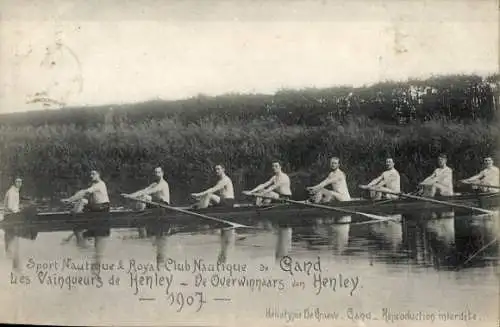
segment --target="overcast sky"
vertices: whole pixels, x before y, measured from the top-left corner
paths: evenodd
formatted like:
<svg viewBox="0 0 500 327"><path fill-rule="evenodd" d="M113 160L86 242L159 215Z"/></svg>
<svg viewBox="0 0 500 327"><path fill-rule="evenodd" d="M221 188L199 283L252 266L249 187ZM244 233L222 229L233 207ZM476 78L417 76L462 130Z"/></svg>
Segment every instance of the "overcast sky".
<svg viewBox="0 0 500 327"><path fill-rule="evenodd" d="M2 16L0 27L0 112L33 110L42 108L41 103L29 103L35 94L71 105L86 105L135 102L153 99L180 99L201 93L212 95L234 92L270 93L282 88L322 87L344 84L362 85L386 79L405 79L409 77L425 77L431 74L466 73L488 74L498 70L498 23L497 2L488 0L454 1L289 1L150 1L119 2L96 2L51 1L52 5L47 6L46 1L0 1Z"/></svg>

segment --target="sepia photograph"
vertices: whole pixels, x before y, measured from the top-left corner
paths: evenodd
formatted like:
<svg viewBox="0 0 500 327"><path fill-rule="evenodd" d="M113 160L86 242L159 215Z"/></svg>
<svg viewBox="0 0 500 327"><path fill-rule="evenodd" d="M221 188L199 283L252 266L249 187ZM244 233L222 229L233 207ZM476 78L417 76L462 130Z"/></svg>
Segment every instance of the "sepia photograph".
<svg viewBox="0 0 500 327"><path fill-rule="evenodd" d="M0 0L0 235L0 323L75 326L430 326L495 326L499 325L500 142L499 3L495 0L378 0L268 0L258 0L16 1Z"/></svg>

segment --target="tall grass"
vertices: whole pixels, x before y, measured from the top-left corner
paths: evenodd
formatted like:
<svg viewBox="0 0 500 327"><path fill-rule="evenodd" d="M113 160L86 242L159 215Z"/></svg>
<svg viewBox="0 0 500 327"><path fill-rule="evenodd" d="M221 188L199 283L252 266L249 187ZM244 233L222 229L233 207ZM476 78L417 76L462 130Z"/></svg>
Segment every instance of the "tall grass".
<svg viewBox="0 0 500 327"><path fill-rule="evenodd" d="M497 124L477 121L468 124L444 119L402 126L377 124L366 118L352 118L342 124L332 120L319 126L285 125L277 121L258 119L247 121L220 121L216 119L205 119L185 124L169 117L156 121L102 125L88 129L82 129L74 125L56 125L9 127L0 127L0 164L2 168L2 190L6 189L8 180L16 174L25 178L25 191L35 197L50 197L72 192L88 184L88 174L91 169L98 169L107 183L114 201L118 201L117 194L134 190L149 183L154 166L163 166L176 203L185 203L189 193L203 189L215 181L213 166L220 163L225 165L238 193L270 177L270 162L276 158L283 162L285 171L291 174L296 197L304 196L304 187L317 182L328 172L328 158L334 155L340 157L352 193L357 195L357 185L368 181L382 171L386 155L394 156L397 168L403 176L403 187L408 191L434 169L437 153L444 152L448 153L450 166L454 169L456 179L475 173L480 167L480 157L494 152L498 147L497 139L500 131Z"/></svg>

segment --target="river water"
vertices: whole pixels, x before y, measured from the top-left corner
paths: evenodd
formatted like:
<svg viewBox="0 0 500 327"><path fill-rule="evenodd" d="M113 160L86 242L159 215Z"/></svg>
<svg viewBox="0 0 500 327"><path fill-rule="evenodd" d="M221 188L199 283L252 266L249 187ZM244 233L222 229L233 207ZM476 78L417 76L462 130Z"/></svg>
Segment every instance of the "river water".
<svg viewBox="0 0 500 327"><path fill-rule="evenodd" d="M77 245L74 239L62 243L69 233L40 233L35 240L19 239L15 270L11 254L1 250L0 258L1 320L10 322L93 325L230 326L401 326L496 326L498 317L498 261L499 245L495 240L500 230L499 215L462 215L450 213L438 214L425 213L393 216L395 220L367 224L349 223L349 218L320 217L306 226L290 228L263 222L258 230L228 230L210 229L198 232L182 231L157 239L139 239L135 230L116 230L107 240L98 241L97 251L93 240ZM101 271L97 274L84 265L100 262Z"/></svg>

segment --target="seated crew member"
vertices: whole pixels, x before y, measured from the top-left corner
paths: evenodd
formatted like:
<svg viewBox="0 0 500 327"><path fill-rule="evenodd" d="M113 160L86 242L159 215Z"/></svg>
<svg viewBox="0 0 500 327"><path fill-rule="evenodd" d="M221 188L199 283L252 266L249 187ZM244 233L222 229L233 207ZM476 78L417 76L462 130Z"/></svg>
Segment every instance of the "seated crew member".
<svg viewBox="0 0 500 327"><path fill-rule="evenodd" d="M108 212L110 209L110 203L106 185L100 177L100 175L96 170L92 170L90 174L92 184L89 188L78 191L72 197L60 200L64 203L73 203L72 211L76 213L87 212ZM98 226L81 234L82 230L76 230L74 231L78 239L95 236L110 236L110 229L106 226ZM89 196L88 200L84 197Z"/></svg>
<svg viewBox="0 0 500 327"><path fill-rule="evenodd" d="M369 184L359 186L364 189L377 189L383 191L387 191L393 193L400 193L400 176L398 172L394 167L394 162L392 158L386 158L386 165L387 169L378 177L372 180ZM373 199L378 200L383 198L388 199L397 199L398 195L376 191L377 190L370 190L370 197Z"/></svg>
<svg viewBox="0 0 500 327"><path fill-rule="evenodd" d="M162 167L158 167L154 169L154 173L156 181L151 184L147 187L128 195L142 200L155 202L162 203L169 205L170 203L170 198L169 185L164 178L164 173ZM143 211L147 206L143 203L139 202L137 207Z"/></svg>
<svg viewBox="0 0 500 327"><path fill-rule="evenodd" d="M72 196L68 198L60 200L64 203L74 203L73 212L102 212L109 211L110 207L109 199L106 185L100 177L100 174L96 170L92 170L90 174L92 184L89 188L81 190L77 192ZM89 200L85 199L86 196L89 196Z"/></svg>
<svg viewBox="0 0 500 327"><path fill-rule="evenodd" d="M325 203L329 202L333 200L342 201L350 201L351 199L348 189L346 181L346 177L344 173L340 168L340 159L337 157L333 157L330 161L331 172L329 174L324 180L315 186L307 187L307 189L312 196L313 203ZM325 188L329 185L331 185L331 190Z"/></svg>
<svg viewBox="0 0 500 327"><path fill-rule="evenodd" d="M5 195L4 200L4 217L7 217L9 215L15 214L20 212L20 194L19 194L22 184L22 178L16 178L13 184L8 190Z"/></svg>
<svg viewBox="0 0 500 327"><path fill-rule="evenodd" d="M484 162L485 168L477 174L467 179L462 180L461 182L466 184L473 183L482 185L472 185L472 188L480 190L481 192L494 193L498 193L500 190L499 188L487 187L488 186L493 186L500 187L500 177L499 168L495 166L492 157L485 157Z"/></svg>
<svg viewBox="0 0 500 327"><path fill-rule="evenodd" d="M274 174L268 181L264 183L259 185L250 191L246 191L243 193L248 195L257 193L266 196L270 197L274 199L278 199L281 197L286 198L290 198L292 193L291 194L290 180L289 176L283 172L281 166L279 162L273 162L272 167ZM263 204L268 204L272 201L270 199L258 197L256 199L256 205L260 206Z"/></svg>
<svg viewBox="0 0 500 327"><path fill-rule="evenodd" d="M204 191L197 193L193 193L190 195L199 201L195 206L197 208L206 208L211 205L219 205L232 207L234 204L234 191L233 184L231 180L225 173L225 168L221 165L216 165L215 170L216 174L219 178L218 182L212 187Z"/></svg>
<svg viewBox="0 0 500 327"><path fill-rule="evenodd" d="M432 174L419 184L423 187L423 195L426 196L432 197L436 195L447 196L453 196L453 176L452 169L446 165L447 161L446 155L442 154L438 157L438 166Z"/></svg>

